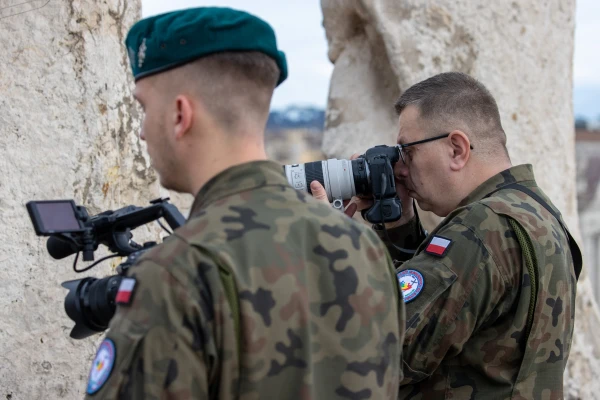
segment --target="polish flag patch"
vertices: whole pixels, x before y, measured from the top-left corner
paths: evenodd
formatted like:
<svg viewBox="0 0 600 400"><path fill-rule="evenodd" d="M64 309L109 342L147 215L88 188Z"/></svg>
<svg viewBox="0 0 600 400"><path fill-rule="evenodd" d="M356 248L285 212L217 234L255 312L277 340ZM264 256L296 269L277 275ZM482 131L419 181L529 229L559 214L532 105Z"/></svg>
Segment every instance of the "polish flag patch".
<svg viewBox="0 0 600 400"><path fill-rule="evenodd" d="M117 304L126 305L130 304L132 300L134 291L137 281L133 278L123 278L120 284L115 300Z"/></svg>
<svg viewBox="0 0 600 400"><path fill-rule="evenodd" d="M434 236L429 243L425 249L426 253L437 256L442 257L446 254L452 242L453 241L439 236Z"/></svg>

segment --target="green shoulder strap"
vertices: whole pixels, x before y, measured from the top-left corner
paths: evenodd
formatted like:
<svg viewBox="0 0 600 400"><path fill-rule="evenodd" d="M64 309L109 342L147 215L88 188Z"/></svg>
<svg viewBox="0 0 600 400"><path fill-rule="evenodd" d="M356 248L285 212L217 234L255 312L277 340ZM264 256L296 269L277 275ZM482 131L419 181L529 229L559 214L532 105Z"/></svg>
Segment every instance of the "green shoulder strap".
<svg viewBox="0 0 600 400"><path fill-rule="evenodd" d="M517 239L521 248L526 267L528 271L530 279L531 291L529 307L527 318L525 334L526 342L527 343L532 326L537 296L537 261L533 245L529 236L523 227L516 221L512 218L508 218L509 222L517 237Z"/></svg>
<svg viewBox="0 0 600 400"><path fill-rule="evenodd" d="M523 358L521 362L511 398L523 398L522 393L529 393L532 382L530 373L531 367L534 362L537 352L534 348L529 346L531 332L533 328L538 286L538 278L537 259L531 238L519 222L509 217L510 224L516 235L521 248L524 262L530 276L531 295L526 325L524 331L525 342ZM546 378L540 376L538 382L544 382ZM541 383L542 387L545 384Z"/></svg>
<svg viewBox="0 0 600 400"><path fill-rule="evenodd" d="M218 263L219 273L220 277L226 297L231 309L234 326L234 330L236 335L237 349L238 359L241 365L241 337L240 314L238 292L236 286L235 280L231 271L227 267L222 265L222 263Z"/></svg>

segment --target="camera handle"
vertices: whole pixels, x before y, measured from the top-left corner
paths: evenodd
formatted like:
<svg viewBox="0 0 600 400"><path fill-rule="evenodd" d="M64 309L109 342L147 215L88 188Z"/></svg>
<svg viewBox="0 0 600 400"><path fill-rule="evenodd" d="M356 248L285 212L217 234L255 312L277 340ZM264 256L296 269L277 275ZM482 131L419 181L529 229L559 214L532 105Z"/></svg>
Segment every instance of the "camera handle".
<svg viewBox="0 0 600 400"><path fill-rule="evenodd" d="M93 233L91 228L85 228L82 238L82 242L83 260L86 261L94 261L94 252L97 247Z"/></svg>

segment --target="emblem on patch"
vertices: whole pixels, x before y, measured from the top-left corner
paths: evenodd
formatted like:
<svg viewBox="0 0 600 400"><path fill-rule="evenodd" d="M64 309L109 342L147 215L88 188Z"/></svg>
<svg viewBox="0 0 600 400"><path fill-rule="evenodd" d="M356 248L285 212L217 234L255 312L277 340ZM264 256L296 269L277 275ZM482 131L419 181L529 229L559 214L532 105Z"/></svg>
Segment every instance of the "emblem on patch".
<svg viewBox="0 0 600 400"><path fill-rule="evenodd" d="M106 338L100 345L92 364L91 370L90 370L86 392L90 395L97 393L108 379L112 371L116 356L116 350L113 340Z"/></svg>
<svg viewBox="0 0 600 400"><path fill-rule="evenodd" d="M415 270L409 269L397 273L397 277L399 282L400 288L402 292L405 304L409 302L416 298L422 290L424 286L424 279L421 273Z"/></svg>
<svg viewBox="0 0 600 400"><path fill-rule="evenodd" d="M436 256L443 257L447 252L449 248L453 241L439 236L434 236L429 243L425 249L425 252Z"/></svg>
<svg viewBox="0 0 600 400"><path fill-rule="evenodd" d="M146 52L147 48L146 43L146 38L143 39L138 51L138 68L140 68L142 67L145 60Z"/></svg>
<svg viewBox="0 0 600 400"><path fill-rule="evenodd" d="M133 278L123 278L121 281L115 300L116 303L122 305L126 305L130 304L133 298L134 289L135 289L137 281Z"/></svg>

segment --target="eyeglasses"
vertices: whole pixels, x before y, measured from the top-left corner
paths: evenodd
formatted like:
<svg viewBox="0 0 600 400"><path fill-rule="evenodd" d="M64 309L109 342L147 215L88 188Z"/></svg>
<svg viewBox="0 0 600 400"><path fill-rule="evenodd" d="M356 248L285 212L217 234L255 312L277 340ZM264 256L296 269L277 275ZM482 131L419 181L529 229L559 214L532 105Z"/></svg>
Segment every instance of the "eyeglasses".
<svg viewBox="0 0 600 400"><path fill-rule="evenodd" d="M397 146L399 150L401 158L404 164L406 165L407 163L405 159L404 150L406 148L412 146L429 142L448 137L451 133L448 133L444 134L425 139L405 144L398 144ZM470 145L470 149L472 150L474 149L472 145Z"/></svg>

